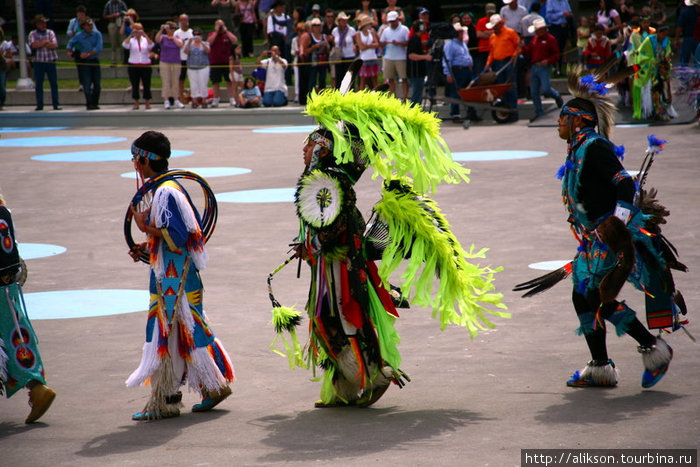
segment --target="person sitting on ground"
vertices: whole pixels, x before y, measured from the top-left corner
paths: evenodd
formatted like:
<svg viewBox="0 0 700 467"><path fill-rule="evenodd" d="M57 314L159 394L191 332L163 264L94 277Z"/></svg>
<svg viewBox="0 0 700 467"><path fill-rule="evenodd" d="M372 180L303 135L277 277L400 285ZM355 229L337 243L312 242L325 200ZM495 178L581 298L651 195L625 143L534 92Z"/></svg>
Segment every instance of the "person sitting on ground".
<svg viewBox="0 0 700 467"><path fill-rule="evenodd" d="M261 103L262 97L259 87L257 85L256 80L252 77L247 77L244 82L243 88L239 96L239 100L241 107L245 108L260 107Z"/></svg>

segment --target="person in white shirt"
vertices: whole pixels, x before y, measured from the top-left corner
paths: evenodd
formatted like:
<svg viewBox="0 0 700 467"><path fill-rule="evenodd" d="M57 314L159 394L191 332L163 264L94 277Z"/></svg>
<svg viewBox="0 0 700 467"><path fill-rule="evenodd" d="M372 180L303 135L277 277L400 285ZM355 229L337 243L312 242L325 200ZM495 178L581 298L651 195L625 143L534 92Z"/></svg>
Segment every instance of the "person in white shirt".
<svg viewBox="0 0 700 467"><path fill-rule="evenodd" d="M354 28L348 25L349 16L344 12L341 11L336 18L336 22L337 26L332 30L332 34L335 46L341 48L341 62L335 64L336 70L336 86L338 89L350 65L355 58L357 54L354 38L356 31Z"/></svg>
<svg viewBox="0 0 700 467"><path fill-rule="evenodd" d="M390 92L396 95L396 86L397 78L401 81L403 90L402 100L405 100L408 94L408 84L406 71L407 53L407 48L409 36L409 29L400 23L397 11L390 11L387 15L389 26L380 34L380 47L386 47L386 51L383 58L383 66L384 78L389 80Z"/></svg>
<svg viewBox="0 0 700 467"><path fill-rule="evenodd" d="M135 22L132 26L132 32L122 43L123 48L129 50L129 59L128 74L131 86L132 97L134 101L133 109L139 109L139 101L140 97L139 93L140 83L143 83L143 94L146 110L151 108L150 101L152 97L151 92L151 78L152 72L149 51L153 48L154 43L148 35L144 32L142 24Z"/></svg>
<svg viewBox="0 0 700 467"><path fill-rule="evenodd" d="M277 107L287 105L287 86L285 82L285 71L288 64L287 60L280 56L280 50L278 46L272 46L269 51L263 51L257 62L258 66L265 68L266 74L263 96L263 105L266 107ZM265 56L270 57L266 59L261 58Z"/></svg>
<svg viewBox="0 0 700 467"><path fill-rule="evenodd" d="M187 75L187 63L188 55L185 51L185 48L188 42L193 39L193 30L189 26L189 18L187 14L184 13L179 16L179 28L175 31L174 36L182 41L183 44L180 50L181 68L179 79L178 92L179 90L179 100L182 101L183 97L185 82Z"/></svg>

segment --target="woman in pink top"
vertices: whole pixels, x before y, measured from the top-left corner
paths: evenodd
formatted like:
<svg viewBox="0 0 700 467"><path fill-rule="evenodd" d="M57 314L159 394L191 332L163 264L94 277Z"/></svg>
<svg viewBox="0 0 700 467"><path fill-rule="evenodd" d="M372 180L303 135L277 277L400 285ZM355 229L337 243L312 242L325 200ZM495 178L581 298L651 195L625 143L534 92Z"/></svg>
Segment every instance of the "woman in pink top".
<svg viewBox="0 0 700 467"><path fill-rule="evenodd" d="M143 26L139 23L132 24L132 32L122 43L123 48L129 50L129 60L128 73L131 86L132 97L134 101L133 109L139 109L139 92L140 84L143 83L143 95L145 102L145 108L150 110L151 90L151 78L152 72L149 51L153 48L154 43L148 35L144 33Z"/></svg>

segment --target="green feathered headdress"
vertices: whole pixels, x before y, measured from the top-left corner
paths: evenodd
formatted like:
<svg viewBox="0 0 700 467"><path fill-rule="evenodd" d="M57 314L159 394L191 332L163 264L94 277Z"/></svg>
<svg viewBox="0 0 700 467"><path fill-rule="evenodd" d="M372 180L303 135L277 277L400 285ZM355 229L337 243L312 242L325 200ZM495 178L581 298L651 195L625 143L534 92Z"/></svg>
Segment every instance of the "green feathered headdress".
<svg viewBox="0 0 700 467"><path fill-rule="evenodd" d="M379 176L389 179L410 177L416 190L421 193L434 192L439 183L458 183L463 180L468 182L469 170L452 160L449 148L440 135L439 122L434 113L426 113L417 106L402 102L388 93L367 91L349 92L344 95L336 90L326 90L318 94L314 93L310 96L305 113L314 117L321 126L331 132L334 137L333 152L338 165L355 161L350 140L339 121L355 125L364 144L366 154L374 171L373 177Z"/></svg>

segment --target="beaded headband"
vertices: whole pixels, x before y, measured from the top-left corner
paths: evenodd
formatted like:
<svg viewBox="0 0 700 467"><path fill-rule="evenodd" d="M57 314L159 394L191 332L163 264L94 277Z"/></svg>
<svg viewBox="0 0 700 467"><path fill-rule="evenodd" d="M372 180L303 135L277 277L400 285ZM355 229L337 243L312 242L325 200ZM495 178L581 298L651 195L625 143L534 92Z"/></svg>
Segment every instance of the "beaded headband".
<svg viewBox="0 0 700 467"><path fill-rule="evenodd" d="M149 151L139 148L134 144L132 142L131 152L134 157L145 157L151 160L155 160L164 159L163 157L159 155Z"/></svg>

